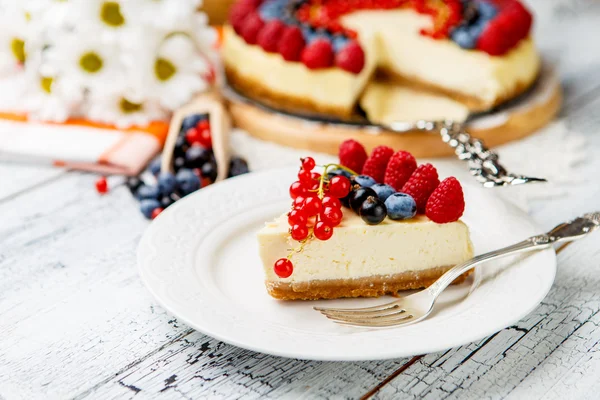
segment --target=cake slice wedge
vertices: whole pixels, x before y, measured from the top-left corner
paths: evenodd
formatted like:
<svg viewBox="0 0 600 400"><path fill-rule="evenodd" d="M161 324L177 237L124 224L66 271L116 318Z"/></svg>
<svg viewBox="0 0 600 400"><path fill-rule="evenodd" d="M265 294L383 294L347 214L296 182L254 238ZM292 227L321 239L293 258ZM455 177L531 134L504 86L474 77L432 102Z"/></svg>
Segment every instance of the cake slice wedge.
<svg viewBox="0 0 600 400"><path fill-rule="evenodd" d="M368 225L355 213L349 211L344 213L341 224L335 228L335 233L328 241L312 240L306 242L301 252L293 254L294 272L288 279L277 276L273 269L273 263L298 245L290 237L286 214L265 226L258 234L260 254L264 267L267 290L272 297L284 300L308 300L350 297L373 297L395 293L400 290L417 289L427 287L452 267L473 257L473 250L467 226L461 221L444 224L435 223L422 214L406 221L394 221L388 218L378 225Z"/></svg>

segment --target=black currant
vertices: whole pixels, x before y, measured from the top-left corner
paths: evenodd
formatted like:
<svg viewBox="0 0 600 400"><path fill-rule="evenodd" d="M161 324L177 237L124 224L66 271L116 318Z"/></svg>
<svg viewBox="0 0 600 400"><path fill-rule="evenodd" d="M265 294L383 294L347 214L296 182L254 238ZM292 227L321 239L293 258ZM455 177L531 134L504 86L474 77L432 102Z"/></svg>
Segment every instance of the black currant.
<svg viewBox="0 0 600 400"><path fill-rule="evenodd" d="M377 197L376 192L370 188L360 187L355 189L352 194L349 201L351 209L358 213L361 206L366 201L368 197L372 196L373 197Z"/></svg>
<svg viewBox="0 0 600 400"><path fill-rule="evenodd" d="M378 197L374 196L369 196L362 204L359 210L359 215L367 224L372 225L376 225L382 222L386 217L387 213L387 209L385 205Z"/></svg>

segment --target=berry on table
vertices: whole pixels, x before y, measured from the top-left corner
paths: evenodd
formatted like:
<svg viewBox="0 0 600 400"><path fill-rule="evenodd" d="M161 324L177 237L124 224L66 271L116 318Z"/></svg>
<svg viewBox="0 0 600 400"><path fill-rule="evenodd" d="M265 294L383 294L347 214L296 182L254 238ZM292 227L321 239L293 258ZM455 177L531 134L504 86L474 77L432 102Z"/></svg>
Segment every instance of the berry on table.
<svg viewBox="0 0 600 400"><path fill-rule="evenodd" d="M161 158L162 157L158 156L151 161L148 167L149 171L155 176L156 176L160 173L161 167Z"/></svg>
<svg viewBox="0 0 600 400"><path fill-rule="evenodd" d="M198 129L199 131L199 136L198 143L208 149L212 149L212 140L211 133L209 128L204 128L206 129Z"/></svg>
<svg viewBox="0 0 600 400"><path fill-rule="evenodd" d="M210 130L210 122L208 118L206 118L201 120L200 120L196 126L196 128L200 131L206 130Z"/></svg>
<svg viewBox="0 0 600 400"><path fill-rule="evenodd" d="M348 195L351 189L351 184L347 177L341 176L336 176L331 179L329 183L329 194L337 198L343 198Z"/></svg>
<svg viewBox="0 0 600 400"><path fill-rule="evenodd" d="M158 207L153 210L151 214L151 219L154 219L158 217L164 210L164 208L160 207Z"/></svg>
<svg viewBox="0 0 600 400"><path fill-rule="evenodd" d="M158 188L161 194L171 194L176 190L177 186L177 182L174 175L169 172L161 172L157 178L158 182Z"/></svg>
<svg viewBox="0 0 600 400"><path fill-rule="evenodd" d="M339 152L339 156L340 164L344 166L357 173L361 173L366 160L367 160L368 156L364 147L358 142L354 140L350 139L345 141L340 145Z"/></svg>
<svg viewBox="0 0 600 400"><path fill-rule="evenodd" d="M325 222L321 221L320 221L316 223L316 224L313 232L315 237L320 240L324 241L328 240L332 237L334 228Z"/></svg>
<svg viewBox="0 0 600 400"><path fill-rule="evenodd" d="M426 207L426 216L433 221L440 224L458 221L464 212L465 204L463 190L458 180L454 177L450 177L441 182L437 188L433 192L429 198Z"/></svg>
<svg viewBox="0 0 600 400"><path fill-rule="evenodd" d="M307 238L309 233L308 229L309 228L305 225L295 224L297 225L293 225L290 231L291 235L292 238L297 241L301 241Z"/></svg>
<svg viewBox="0 0 600 400"><path fill-rule="evenodd" d="M175 157L173 161L173 166L175 170L176 171L177 171L185 166L185 158L183 157Z"/></svg>
<svg viewBox="0 0 600 400"><path fill-rule="evenodd" d="M408 180L417 167L417 162L413 155L405 151L398 151L392 155L388 163L384 177L384 183L388 184L398 191L402 189L403 186Z"/></svg>
<svg viewBox="0 0 600 400"><path fill-rule="evenodd" d="M372 187L377 182L371 176L363 175L359 175L352 178L352 179L354 183L359 185L362 187Z"/></svg>
<svg viewBox="0 0 600 400"><path fill-rule="evenodd" d="M328 68L333 64L334 58L333 48L330 41L324 38L319 38L308 45L302 52L301 59L305 66L310 69L315 69Z"/></svg>
<svg viewBox="0 0 600 400"><path fill-rule="evenodd" d="M191 145L200 144L201 136L201 132L195 127L191 127L193 128L188 129L185 134L185 138L188 144Z"/></svg>
<svg viewBox="0 0 600 400"><path fill-rule="evenodd" d="M238 157L233 157L230 162L229 171L228 177L233 177L248 173L249 171L248 163L245 159Z"/></svg>
<svg viewBox="0 0 600 400"><path fill-rule="evenodd" d="M358 212L363 203L367 200L368 197L377 197L376 192L370 188L360 187L354 191L349 201L350 207L353 211Z"/></svg>
<svg viewBox="0 0 600 400"><path fill-rule="evenodd" d="M358 211L360 216L367 224L372 225L376 225L380 223L384 220L387 215L387 209L383 202L377 197L373 196L369 196L362 204Z"/></svg>
<svg viewBox="0 0 600 400"><path fill-rule="evenodd" d="M163 195L159 202L161 207L161 208L166 209L176 201L174 197L173 199L173 195L165 195L164 197Z"/></svg>
<svg viewBox="0 0 600 400"><path fill-rule="evenodd" d="M386 146L377 146L372 152L370 156L366 161L363 167L362 174L372 177L375 181L379 183L383 183L387 166L390 159L394 153L393 149Z"/></svg>
<svg viewBox="0 0 600 400"><path fill-rule="evenodd" d="M379 199L384 202L386 201L388 197L397 192L396 191L392 186L385 184L381 184L379 183L372 186L371 185L371 189L375 191Z"/></svg>
<svg viewBox="0 0 600 400"><path fill-rule="evenodd" d="M433 165L429 164L423 164L417 168L403 187L401 192L408 194L415 200L417 207L417 213L425 213L426 204L429 197L439 184L439 180L437 171Z"/></svg>
<svg viewBox="0 0 600 400"><path fill-rule="evenodd" d="M132 194L136 195L135 194L139 188L143 185L143 181L138 177L128 177L126 181L126 184Z"/></svg>
<svg viewBox="0 0 600 400"><path fill-rule="evenodd" d="M205 163L201 168L201 174L203 178L208 178L211 182L211 183L215 181L217 177L217 167L216 163L212 160L209 160L211 161ZM203 185L204 187L204 182Z"/></svg>
<svg viewBox="0 0 600 400"><path fill-rule="evenodd" d="M177 183L177 186L184 196L194 192L201 188L201 181L199 177L190 169L180 169L177 173L175 178Z"/></svg>
<svg viewBox="0 0 600 400"><path fill-rule="evenodd" d="M95 183L96 191L100 194L102 195L108 193L109 189L108 187L108 183L106 177L102 177L98 178Z"/></svg>
<svg viewBox="0 0 600 400"><path fill-rule="evenodd" d="M287 278L292 275L293 271L293 264L290 259L284 258L280 258L282 259L277 260L274 265L274 270L275 274L281 278Z"/></svg>
<svg viewBox="0 0 600 400"><path fill-rule="evenodd" d="M315 168L316 164L314 159L311 157L306 157L302 159L301 160L303 170L307 171L311 171Z"/></svg>
<svg viewBox="0 0 600 400"><path fill-rule="evenodd" d="M417 210L417 206L415 201L410 195L403 193L396 193L387 198L385 204L387 211L388 217L393 220L403 220L413 218L416 214Z"/></svg>
<svg viewBox="0 0 600 400"><path fill-rule="evenodd" d="M147 219L151 219L152 218L152 214L155 209L160 208L160 204L158 200L154 199L143 199L140 203L140 209L142 213Z"/></svg>
<svg viewBox="0 0 600 400"><path fill-rule="evenodd" d="M136 193L136 196L138 200L151 199L157 199L160 195L160 191L158 187L158 186L143 185L138 188L138 189Z"/></svg>
<svg viewBox="0 0 600 400"><path fill-rule="evenodd" d="M205 148L197 144L195 144L188 149L185 154L185 166L192 169L195 168L201 168L206 162L210 161L211 157L211 152Z"/></svg>

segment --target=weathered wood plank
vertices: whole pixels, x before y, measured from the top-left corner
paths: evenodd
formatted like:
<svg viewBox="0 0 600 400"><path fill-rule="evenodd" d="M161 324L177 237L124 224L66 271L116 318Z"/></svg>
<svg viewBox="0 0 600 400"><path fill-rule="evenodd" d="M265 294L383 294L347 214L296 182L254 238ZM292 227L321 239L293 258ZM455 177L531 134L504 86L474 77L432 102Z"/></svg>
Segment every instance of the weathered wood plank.
<svg viewBox="0 0 600 400"><path fill-rule="evenodd" d="M67 172L63 169L46 166L17 164L18 163L0 163L0 202L5 201L29 190L41 184L57 179Z"/></svg>

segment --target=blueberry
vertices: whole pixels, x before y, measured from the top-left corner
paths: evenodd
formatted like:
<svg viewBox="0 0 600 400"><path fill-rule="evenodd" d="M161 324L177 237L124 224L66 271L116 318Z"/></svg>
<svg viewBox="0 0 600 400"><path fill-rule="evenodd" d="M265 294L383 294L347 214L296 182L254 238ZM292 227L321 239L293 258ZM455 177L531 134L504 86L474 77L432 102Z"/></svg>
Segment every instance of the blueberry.
<svg viewBox="0 0 600 400"><path fill-rule="evenodd" d="M381 201L385 202L388 197L397 192L396 191L393 187L392 187L386 184L379 184L379 183L372 186L371 187L376 193L378 197Z"/></svg>
<svg viewBox="0 0 600 400"><path fill-rule="evenodd" d="M140 200L149 199L158 199L160 192L157 186L153 186L144 185L140 186L136 193L136 197Z"/></svg>
<svg viewBox="0 0 600 400"><path fill-rule="evenodd" d="M164 210L165 209L171 205L176 201L173 195L164 195L160 200L160 208L161 206Z"/></svg>
<svg viewBox="0 0 600 400"><path fill-rule="evenodd" d="M273 19L277 19L281 17L285 10L285 4L279 1L267 1L262 4L259 11L260 15L264 21L269 21Z"/></svg>
<svg viewBox="0 0 600 400"><path fill-rule="evenodd" d="M148 167L148 170L155 176L159 174L161 169L161 158L162 157L158 156L151 161Z"/></svg>
<svg viewBox="0 0 600 400"><path fill-rule="evenodd" d="M377 194L370 188L365 187L361 187L355 190L354 190L349 200L350 208L356 212L358 212L363 203L367 200L368 197L377 197Z"/></svg>
<svg viewBox="0 0 600 400"><path fill-rule="evenodd" d="M183 157L176 157L173 161L173 166L176 172L178 171L185 166L185 158Z"/></svg>
<svg viewBox="0 0 600 400"><path fill-rule="evenodd" d="M152 212L157 208L161 207L161 206L158 200L154 199L145 199L141 201L140 205L140 209L142 213L147 219L151 219L152 215Z"/></svg>
<svg viewBox="0 0 600 400"><path fill-rule="evenodd" d="M211 157L211 152L205 148L199 145L195 145L190 147L187 151L185 155L186 164L186 168L201 168L206 162L210 161Z"/></svg>
<svg viewBox="0 0 600 400"><path fill-rule="evenodd" d="M337 34L333 36L332 41L333 48L335 53L336 53L342 50L350 41L348 38L342 35L338 34Z"/></svg>
<svg viewBox="0 0 600 400"><path fill-rule="evenodd" d="M471 33L470 28L468 31L466 27L459 27L453 31L451 35L451 39L458 45L462 48L467 49L471 49L475 48L476 44L476 37Z"/></svg>
<svg viewBox="0 0 600 400"><path fill-rule="evenodd" d="M369 225L376 225L382 222L385 218L387 214L387 210L385 205L383 201L378 198L374 196L369 196L362 204L359 210L359 214L362 219Z"/></svg>
<svg viewBox="0 0 600 400"><path fill-rule="evenodd" d="M158 187L161 194L165 195L173 193L177 187L177 183L175 177L172 173L168 172L161 172L158 177Z"/></svg>
<svg viewBox="0 0 600 400"><path fill-rule="evenodd" d="M478 9L480 17L489 20L493 19L497 14L498 11L496 7L491 3L487 1L479 1L478 4Z"/></svg>
<svg viewBox="0 0 600 400"><path fill-rule="evenodd" d="M181 192L184 196L189 194L200 189L201 187L201 183L200 179L192 170L188 169L182 169L177 173L176 178L177 184Z"/></svg>
<svg viewBox="0 0 600 400"><path fill-rule="evenodd" d="M344 176L348 178L349 179L351 179L352 175L349 172L342 169L336 168L328 170L328 178L330 179L335 176Z"/></svg>
<svg viewBox="0 0 600 400"><path fill-rule="evenodd" d="M181 132L187 132L189 129L194 127L201 121L208 118L209 117L205 114L193 114L188 116L183 119L181 128Z"/></svg>
<svg viewBox="0 0 600 400"><path fill-rule="evenodd" d="M488 21L484 19L479 19L476 23L468 27L469 34L470 34L473 39L473 40L477 41L477 39L481 36L489 21Z"/></svg>
<svg viewBox="0 0 600 400"><path fill-rule="evenodd" d="M201 173L202 177L207 178L212 182L216 181L217 175L217 167L216 163L212 160L203 165L201 169Z"/></svg>
<svg viewBox="0 0 600 400"><path fill-rule="evenodd" d="M305 41L307 45L318 39L320 37L318 33L311 27L307 26L303 26L301 29Z"/></svg>
<svg viewBox="0 0 600 400"><path fill-rule="evenodd" d="M144 184L143 183L139 178L140 177L130 177L126 179L126 184L129 189L131 193L135 195L140 187Z"/></svg>
<svg viewBox="0 0 600 400"><path fill-rule="evenodd" d="M393 220L401 220L413 218L416 214L417 208L415 201L410 195L403 193L395 193L388 198L385 202L385 205L387 208L388 217Z"/></svg>
<svg viewBox="0 0 600 400"><path fill-rule="evenodd" d="M173 153L175 157L184 157L187 151L190 147L185 137L186 136L180 135L176 140L174 151Z"/></svg>
<svg viewBox="0 0 600 400"><path fill-rule="evenodd" d="M249 172L249 168L246 160L238 157L233 157L230 162L229 172L228 177L232 177L248 173Z"/></svg>
<svg viewBox="0 0 600 400"><path fill-rule="evenodd" d="M358 184L362 187L369 187L373 186L376 182L372 177L364 175L358 175L353 178L354 183Z"/></svg>

